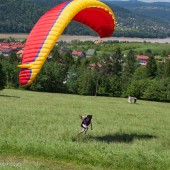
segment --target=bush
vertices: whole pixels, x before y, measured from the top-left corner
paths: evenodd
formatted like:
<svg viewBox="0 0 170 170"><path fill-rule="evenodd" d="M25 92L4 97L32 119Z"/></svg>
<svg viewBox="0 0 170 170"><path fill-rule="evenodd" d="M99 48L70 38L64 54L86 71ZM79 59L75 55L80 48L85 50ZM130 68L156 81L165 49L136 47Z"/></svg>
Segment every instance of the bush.
<svg viewBox="0 0 170 170"><path fill-rule="evenodd" d="M4 89L5 88L6 80L5 74L3 70L2 64L0 62L0 90Z"/></svg>
<svg viewBox="0 0 170 170"><path fill-rule="evenodd" d="M150 80L148 79L143 79L141 80L133 80L127 90L126 95L129 96L134 96L140 99L141 98L143 98L143 96L145 92L145 91L150 83Z"/></svg>
<svg viewBox="0 0 170 170"><path fill-rule="evenodd" d="M144 93L143 98L148 100L159 101L170 101L170 78L165 78L167 79L155 80L155 79L151 81L151 82L148 86Z"/></svg>

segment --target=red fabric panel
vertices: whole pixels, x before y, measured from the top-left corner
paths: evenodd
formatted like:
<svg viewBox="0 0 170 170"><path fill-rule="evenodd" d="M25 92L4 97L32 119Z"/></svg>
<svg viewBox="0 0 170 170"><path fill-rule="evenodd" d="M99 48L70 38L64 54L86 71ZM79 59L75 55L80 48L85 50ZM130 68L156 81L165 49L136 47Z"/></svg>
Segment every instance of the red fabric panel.
<svg viewBox="0 0 170 170"><path fill-rule="evenodd" d="M34 61L38 54L41 49L41 48L53 25L63 9L68 3L70 1L67 1L53 8L43 15L35 25L28 37L28 39L27 39L24 51L23 56L22 64L25 64L28 59L28 57L30 62ZM34 54L37 53L36 55L26 55L31 53L29 52L32 51L33 51Z"/></svg>
<svg viewBox="0 0 170 170"><path fill-rule="evenodd" d="M79 12L73 19L74 20L84 24L88 26L94 30L99 34L101 38L103 37L107 37L111 36L114 30L114 21L109 13L103 9L95 7L91 7L93 8L87 8Z"/></svg>
<svg viewBox="0 0 170 170"><path fill-rule="evenodd" d="M28 37L26 42L23 55L22 64L24 64L29 63L34 61L38 55L41 49L43 44L47 37L56 20L60 14L63 9L70 1L67 1L53 8L43 15L35 25ZM27 84L31 76L32 72L32 70L28 69L21 69L19 74L20 84L23 85Z"/></svg>
<svg viewBox="0 0 170 170"><path fill-rule="evenodd" d="M31 70L27 69L21 69L20 73L19 74L20 80L20 84L23 85L27 84L28 80L29 81L31 74Z"/></svg>

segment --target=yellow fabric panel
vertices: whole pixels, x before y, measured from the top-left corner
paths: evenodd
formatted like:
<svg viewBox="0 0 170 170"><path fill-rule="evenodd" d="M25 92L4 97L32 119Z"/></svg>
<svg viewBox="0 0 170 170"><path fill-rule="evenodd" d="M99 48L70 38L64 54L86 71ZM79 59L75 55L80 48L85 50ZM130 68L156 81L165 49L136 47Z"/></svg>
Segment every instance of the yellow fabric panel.
<svg viewBox="0 0 170 170"><path fill-rule="evenodd" d="M64 8L57 20L46 39L43 45L38 57L36 59L32 64L31 66L27 67L27 68L33 69L32 70L31 81L34 80L34 79L40 70L45 61L56 42L66 27L69 23L74 17L74 16L82 10L86 8L94 7L103 9L104 10L109 12L109 13L112 17L114 21L114 25L116 25L115 21L115 17L112 11L108 6L101 2L97 0L73 0ZM30 80L29 83L27 85L31 84ZM25 67L27 66L23 66L24 68ZM23 68L20 66L19 67Z"/></svg>

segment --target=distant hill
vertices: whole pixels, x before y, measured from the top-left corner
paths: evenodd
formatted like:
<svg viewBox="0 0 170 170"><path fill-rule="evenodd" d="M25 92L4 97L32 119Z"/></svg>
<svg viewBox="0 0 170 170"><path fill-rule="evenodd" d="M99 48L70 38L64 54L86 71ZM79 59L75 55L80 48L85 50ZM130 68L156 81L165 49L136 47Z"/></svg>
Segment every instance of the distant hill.
<svg viewBox="0 0 170 170"><path fill-rule="evenodd" d="M31 29L40 16L49 8L44 5L46 4L39 4L34 2L34 0L5 0L3 1L1 0L0 7L0 32L3 33L25 33L30 32Z"/></svg>
<svg viewBox="0 0 170 170"><path fill-rule="evenodd" d="M146 16L147 16L164 21L170 24L170 3L164 2L145 3L140 1L123 1L125 2L117 1L112 2L112 3L120 7L130 10L131 12L135 12L141 15ZM109 2L110 4L110 1Z"/></svg>
<svg viewBox="0 0 170 170"><path fill-rule="evenodd" d="M134 3L130 2L112 2L105 2L114 12L116 17L117 25L116 32L115 30L114 36L123 37L121 36L127 37L158 38L162 38L170 36L170 24L168 19L170 16L165 17L163 11L170 10L164 3L153 3L157 5L156 7L148 6L147 3L138 2ZM63 0L19 0L21 1L15 0L5 0L0 3L0 33L28 33L40 17L43 14L49 9L54 6L65 1ZM97 35L90 29L83 25L73 21L68 26L65 30L63 34L89 35ZM155 13L154 11L149 13L148 9L157 8L162 8L162 10L157 10L157 14L152 14L160 17L154 17L150 13ZM147 16L141 13L143 7L143 11L147 11Z"/></svg>
<svg viewBox="0 0 170 170"><path fill-rule="evenodd" d="M157 37L169 37L170 35L170 22L167 18L170 17L170 15L167 14L170 8L166 6L164 10L167 12L163 12L163 8L164 8L163 4L165 5L167 3L156 3L157 4L155 7L154 5L155 3L151 3L147 3L136 1L127 1L122 2L118 1L112 1L114 2L107 1L109 2L104 2L115 12L118 24L117 25L117 30L116 34L120 35L121 34L125 34L123 35L133 37L135 36L144 38L148 37L152 38ZM148 9L153 9L155 8L162 9L162 12L159 10L152 12ZM168 15L166 19L165 20L165 15Z"/></svg>

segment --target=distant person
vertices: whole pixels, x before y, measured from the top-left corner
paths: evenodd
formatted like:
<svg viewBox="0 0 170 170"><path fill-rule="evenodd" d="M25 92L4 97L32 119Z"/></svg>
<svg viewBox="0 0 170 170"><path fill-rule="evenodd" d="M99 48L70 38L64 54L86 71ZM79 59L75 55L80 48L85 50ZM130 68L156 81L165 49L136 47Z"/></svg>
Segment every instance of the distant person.
<svg viewBox="0 0 170 170"><path fill-rule="evenodd" d="M81 132L82 133L86 134L88 130L88 126L91 125L91 131L92 129L92 115L88 115L86 116L80 116L80 117L82 121L81 126L83 128L78 134L78 136Z"/></svg>

